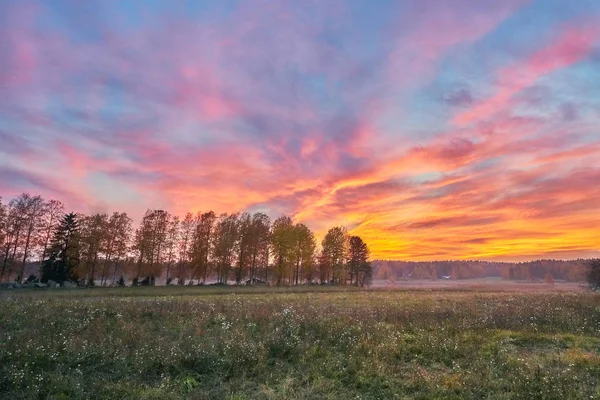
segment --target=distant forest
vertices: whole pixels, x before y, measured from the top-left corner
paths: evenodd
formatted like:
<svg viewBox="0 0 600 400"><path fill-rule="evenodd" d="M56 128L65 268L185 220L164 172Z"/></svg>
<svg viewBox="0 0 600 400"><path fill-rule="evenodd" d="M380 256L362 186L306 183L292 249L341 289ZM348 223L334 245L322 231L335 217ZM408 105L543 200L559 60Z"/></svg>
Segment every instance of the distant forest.
<svg viewBox="0 0 600 400"><path fill-rule="evenodd" d="M578 282L587 280L589 262L585 259L569 260L560 260L545 259L533 261L515 263L507 262L479 261L442 261L420 262L393 261L377 260L373 261L375 278L390 281L416 279L472 279L490 277L496 277L508 280L562 280L570 282Z"/></svg>
<svg viewBox="0 0 600 400"><path fill-rule="evenodd" d="M372 276L368 245L359 237L349 235L344 227L332 227L323 238L319 252L314 234L306 225L293 222L290 217L283 215L273 221L264 213L224 213L218 215L212 211L194 214L188 213L182 218L164 210L148 209L136 228L127 213L99 213L88 215L66 212L61 202L25 193L5 204L0 197L0 281L14 279L19 282L79 283L87 286L104 285L124 285L128 280L133 285L154 285L159 279L168 284L261 284L296 285L310 283L344 284L364 286L371 282Z"/></svg>

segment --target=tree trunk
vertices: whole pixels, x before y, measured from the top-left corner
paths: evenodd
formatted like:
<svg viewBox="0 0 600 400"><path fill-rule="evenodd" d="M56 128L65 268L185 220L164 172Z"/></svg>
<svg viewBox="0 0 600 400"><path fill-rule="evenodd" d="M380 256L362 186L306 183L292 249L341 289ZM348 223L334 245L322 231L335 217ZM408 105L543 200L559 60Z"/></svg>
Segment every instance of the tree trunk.
<svg viewBox="0 0 600 400"><path fill-rule="evenodd" d="M91 286L94 286L95 284L94 276L95 274L95 269L97 262L98 253L96 252L94 256L94 259L92 263L91 271L88 283L89 285L91 282Z"/></svg>
<svg viewBox="0 0 600 400"><path fill-rule="evenodd" d="M256 252L253 252L253 257L250 272L250 285L252 285L254 284L255 276L256 270L255 272L256 266Z"/></svg>
<svg viewBox="0 0 600 400"><path fill-rule="evenodd" d="M14 245L12 254L10 258L12 263L13 262L14 262L18 245L19 238L20 234L20 228L19 228L15 237Z"/></svg>
<svg viewBox="0 0 600 400"><path fill-rule="evenodd" d="M9 245L10 241L8 241L6 247L6 251L5 251L3 263L2 268L0 272L0 282L3 279L6 268L8 262L11 245L10 244Z"/></svg>
<svg viewBox="0 0 600 400"><path fill-rule="evenodd" d="M43 250L41 257L40 264L44 264L43 263L45 260L45 255L46 257L48 243L49 241L50 233L47 233L44 243Z"/></svg>
<svg viewBox="0 0 600 400"><path fill-rule="evenodd" d="M103 287L107 280L106 273L108 270L108 266L110 262L111 256L111 252L108 252L106 256L105 262L104 262L102 271L101 280L101 287L102 285Z"/></svg>

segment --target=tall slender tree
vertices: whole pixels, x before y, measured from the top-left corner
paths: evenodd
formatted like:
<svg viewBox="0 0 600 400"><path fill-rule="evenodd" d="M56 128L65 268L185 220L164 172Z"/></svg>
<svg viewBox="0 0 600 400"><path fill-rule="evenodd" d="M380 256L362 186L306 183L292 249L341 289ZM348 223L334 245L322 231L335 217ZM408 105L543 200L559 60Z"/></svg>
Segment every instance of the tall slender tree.
<svg viewBox="0 0 600 400"><path fill-rule="evenodd" d="M169 213L163 210L156 210L154 213L153 251L155 258L152 264L153 268L151 269L150 282L154 285L156 277L160 277L164 268L164 264L166 259L167 249L167 243L169 223L171 216Z"/></svg>
<svg viewBox="0 0 600 400"><path fill-rule="evenodd" d="M293 282L297 285L301 282L306 274L312 278L311 270L313 265L316 243L313 232L304 224L296 224L292 230L292 242L293 248L291 254L292 262L295 267L293 274Z"/></svg>
<svg viewBox="0 0 600 400"><path fill-rule="evenodd" d="M191 269L193 272L193 276L204 284L206 281L210 272L210 259L216 239L216 229L215 224L217 217L213 211L209 211L201 214L199 213L197 217L197 223L194 230L190 249Z"/></svg>
<svg viewBox="0 0 600 400"><path fill-rule="evenodd" d="M179 259L178 259L176 276L180 284L184 284L190 273L189 267L190 253L190 247L195 233L196 227L198 223L198 219L193 216L193 214L188 212L181 222L181 230L179 244L178 248L179 252Z"/></svg>
<svg viewBox="0 0 600 400"><path fill-rule="evenodd" d="M14 200L21 215L23 222L23 241L21 245L22 256L21 259L21 264L17 280L19 281L23 281L25 272L26 263L29 257L32 245L38 242L37 237L41 227L41 218L43 214L43 208L44 202L41 196L32 196L28 193L24 193ZM18 241L15 245L15 250L17 249Z"/></svg>
<svg viewBox="0 0 600 400"><path fill-rule="evenodd" d="M319 275L319 279L321 284L330 283L329 280L332 268L331 267L331 261L329 258L327 253L321 251L316 255L317 264Z"/></svg>
<svg viewBox="0 0 600 400"><path fill-rule="evenodd" d="M345 228L337 226L330 229L325 236L322 242L322 255L331 267L331 271L328 271L327 276L328 276L327 280L334 283L345 284L347 276L345 266L348 244L348 236ZM332 279L328 279L330 275Z"/></svg>
<svg viewBox="0 0 600 400"><path fill-rule="evenodd" d="M6 242L7 236L7 229L8 223L7 219L8 217L7 212L8 206L2 203L2 199L0 196L0 255L4 255L4 249L7 244ZM2 280L4 271L2 270L0 273L0 281ZM2 259L0 259L0 263L4 263Z"/></svg>
<svg viewBox="0 0 600 400"><path fill-rule="evenodd" d="M252 216L251 228L250 253L251 257L250 266L250 284L254 284L258 277L258 268L261 267L264 271L263 277L266 283L268 280L268 271L270 244L270 219L266 214L258 212Z"/></svg>
<svg viewBox="0 0 600 400"><path fill-rule="evenodd" d="M109 272L110 264L112 260L114 255L115 245L117 238L117 225L120 215L118 212L114 212L106 221L106 233L103 238L101 245L101 250L104 255L104 259L102 265L100 281L101 286L104 286L106 283L107 275Z"/></svg>
<svg viewBox="0 0 600 400"><path fill-rule="evenodd" d="M0 279L1 281L6 274L8 276L14 272L15 262L15 258L18 246L21 240L25 225L24 209L21 203L12 199L6 208L6 216L5 241L3 250L2 265L0 272Z"/></svg>
<svg viewBox="0 0 600 400"><path fill-rule="evenodd" d="M349 240L348 265L348 270L350 277L350 283L359 286L363 286L370 283L372 272L372 267L368 261L369 255L369 249L365 242L358 236L351 236Z"/></svg>
<svg viewBox="0 0 600 400"><path fill-rule="evenodd" d="M82 269L82 275L86 276L87 286L95 286L95 281L97 269L99 265L99 259L101 251L106 248L106 243L109 239L107 234L108 232L108 216L105 214L95 214L83 217L80 221L80 242Z"/></svg>
<svg viewBox="0 0 600 400"><path fill-rule="evenodd" d="M235 278L237 285L241 284L252 263L252 244L254 232L253 233L252 218L249 213L242 213L239 217L238 223L239 229L238 228L239 238L237 265L235 271Z"/></svg>
<svg viewBox="0 0 600 400"><path fill-rule="evenodd" d="M179 217L175 216L171 216L168 222L167 232L165 245L166 251L165 249L166 255L165 259L166 267L166 276L165 278L168 285L171 280L170 272L176 260L177 247L178 245L180 234L180 222Z"/></svg>
<svg viewBox="0 0 600 400"><path fill-rule="evenodd" d="M125 265L129 259L129 254L131 245L133 228L132 225L132 219L125 213L113 213L109 221L110 231L111 236L113 237L112 248L109 259L113 264L113 284L117 276L123 278Z"/></svg>
<svg viewBox="0 0 600 400"><path fill-rule="evenodd" d="M239 235L239 213L227 214L220 215L215 227L213 254L216 266L216 277L218 283L227 283L230 270L235 261L236 250L239 243L238 239Z"/></svg>
<svg viewBox="0 0 600 400"><path fill-rule="evenodd" d="M292 258L294 250L294 226L290 217L282 215L274 221L272 228L271 241L271 247L274 260L274 265L277 285L290 283L292 276Z"/></svg>
<svg viewBox="0 0 600 400"><path fill-rule="evenodd" d="M134 285L138 283L139 278L144 275L148 284L154 285L156 277L159 277L162 273L165 250L165 244L167 240L168 226L168 222L170 219L170 214L163 210L147 210L141 221L140 226L136 231L134 248L137 253L137 266L134 278Z"/></svg>

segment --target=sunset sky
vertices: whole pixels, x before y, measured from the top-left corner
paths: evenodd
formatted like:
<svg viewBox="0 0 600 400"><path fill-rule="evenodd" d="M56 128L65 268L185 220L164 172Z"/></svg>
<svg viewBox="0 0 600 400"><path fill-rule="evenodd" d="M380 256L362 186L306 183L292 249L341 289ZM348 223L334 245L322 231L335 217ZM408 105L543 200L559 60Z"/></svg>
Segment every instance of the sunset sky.
<svg viewBox="0 0 600 400"><path fill-rule="evenodd" d="M274 218L285 212L320 235L333 225L343 225L369 243L373 258L412 260L574 258L600 255L600 0L511 0L218 1L0 0L0 194L5 201L25 191L64 201L68 209L86 213L127 211L137 222L147 208L163 208L182 216L187 211L264 211Z"/></svg>

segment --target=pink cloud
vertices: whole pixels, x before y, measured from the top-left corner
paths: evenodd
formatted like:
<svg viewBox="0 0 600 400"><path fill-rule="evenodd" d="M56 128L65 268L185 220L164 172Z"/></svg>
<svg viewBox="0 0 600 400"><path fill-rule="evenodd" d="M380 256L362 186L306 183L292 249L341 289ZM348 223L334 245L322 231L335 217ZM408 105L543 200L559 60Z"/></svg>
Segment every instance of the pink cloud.
<svg viewBox="0 0 600 400"><path fill-rule="evenodd" d="M498 90L494 96L484 100L470 109L455 116L452 122L458 125L464 125L476 120L483 120L503 110L508 105L515 94L534 83L540 78L560 69L567 67L583 60L589 55L600 37L600 29L597 24L583 24L576 26L570 26L562 30L554 42L533 54L527 59L499 70L497 74Z"/></svg>
<svg viewBox="0 0 600 400"><path fill-rule="evenodd" d="M494 30L503 21L517 10L529 2L528 0L514 0L498 2L476 2L462 0L453 2L445 1L418 1L401 17L398 26L400 30L407 25L416 27L405 35L400 36L390 59L390 77L393 82L409 83L420 77L428 77L433 73L437 61L450 49L462 43L475 41Z"/></svg>

